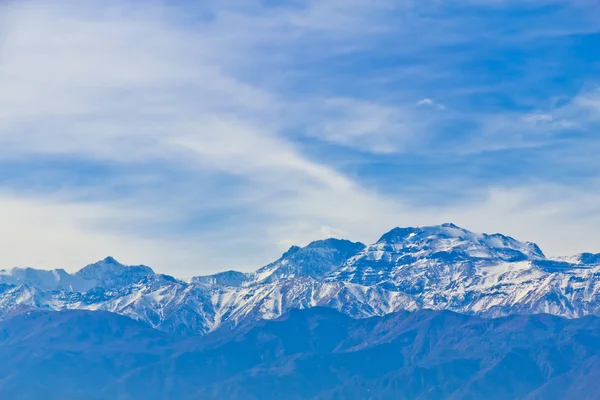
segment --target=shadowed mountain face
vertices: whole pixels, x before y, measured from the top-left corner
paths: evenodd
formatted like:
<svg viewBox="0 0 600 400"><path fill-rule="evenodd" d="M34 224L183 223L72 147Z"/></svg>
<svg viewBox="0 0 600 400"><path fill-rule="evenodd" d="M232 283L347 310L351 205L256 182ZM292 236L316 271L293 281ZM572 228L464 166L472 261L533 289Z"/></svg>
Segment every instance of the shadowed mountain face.
<svg viewBox="0 0 600 400"><path fill-rule="evenodd" d="M189 336L206 334L223 327L231 328L263 319L274 319L293 309L328 307L342 312L354 318L367 318L407 310L429 309L448 310L471 315L492 316L546 313L573 318L600 314L600 255L588 253L553 259L547 258L537 245L499 234L475 234L452 223L433 226L394 228L369 246L344 240L332 239L316 241L302 248L294 246L276 261L253 272L226 271L212 275L195 277L185 281L157 273L147 266L126 266L109 257L72 274L63 270L47 271L24 268L0 271L0 319L22 308L49 310L103 310L130 317L162 331Z"/></svg>
<svg viewBox="0 0 600 400"><path fill-rule="evenodd" d="M600 376L600 318L592 317L570 320L549 315L517 316L489 319L443 311L399 312L380 317L357 320L331 309L316 308L307 310L294 310L275 321L262 321L235 331L219 331L203 337L176 339L128 318L111 313L78 311L56 312L25 311L12 316L0 325L0 397L26 399L140 399L483 399L598 399L600 394L597 383Z"/></svg>
<svg viewBox="0 0 600 400"><path fill-rule="evenodd" d="M4 360L0 364L0 398L15 399L108 399L100 393L107 385L139 367L144 367L161 360L173 342L165 333L148 327L144 324L114 313L81 311L47 312L21 310L0 324L0 357Z"/></svg>

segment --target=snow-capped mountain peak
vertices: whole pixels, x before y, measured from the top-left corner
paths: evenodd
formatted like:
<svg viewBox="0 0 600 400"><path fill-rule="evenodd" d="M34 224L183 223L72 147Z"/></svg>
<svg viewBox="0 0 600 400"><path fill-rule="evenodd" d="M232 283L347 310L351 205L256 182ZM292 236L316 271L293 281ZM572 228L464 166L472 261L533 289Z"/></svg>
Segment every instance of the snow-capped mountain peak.
<svg viewBox="0 0 600 400"><path fill-rule="evenodd" d="M154 271L149 267L143 265L129 266L120 263L112 257L108 257L100 261L86 266L73 275L88 281L94 281L94 286L98 286L108 288L122 286L138 282L150 276L154 275Z"/></svg>
<svg viewBox="0 0 600 400"><path fill-rule="evenodd" d="M448 282L461 276L469 276L476 267L491 266L501 263L515 263L521 261L545 260L545 256L536 244L519 241L513 238L499 234L485 234L475 233L450 223L442 225L396 228L383 235L376 243L365 248L361 253L351 258L341 267L325 279L332 281L345 281L366 285L387 284L399 289L406 288L407 282L411 292L425 290L425 282Z"/></svg>
<svg viewBox="0 0 600 400"><path fill-rule="evenodd" d="M438 256L480 258L496 258L508 261L545 258L544 254L536 244L527 242L521 242L511 237L500 234L481 234L472 232L451 223L446 223L441 225L399 228L395 228L382 236L376 244L370 247L377 249L386 249L415 257L425 257Z"/></svg>
<svg viewBox="0 0 600 400"><path fill-rule="evenodd" d="M315 241L304 247L293 246L278 260L256 271L253 281L256 283L261 282L270 282L283 279L302 277L320 278L332 272L339 267L350 258L356 255L365 248L365 244L340 239L331 238L327 239Z"/></svg>

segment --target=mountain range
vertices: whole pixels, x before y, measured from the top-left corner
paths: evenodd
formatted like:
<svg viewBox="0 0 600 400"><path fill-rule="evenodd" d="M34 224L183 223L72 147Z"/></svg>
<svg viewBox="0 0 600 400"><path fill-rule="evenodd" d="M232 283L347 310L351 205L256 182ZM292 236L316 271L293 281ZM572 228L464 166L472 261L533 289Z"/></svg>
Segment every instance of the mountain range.
<svg viewBox="0 0 600 400"><path fill-rule="evenodd" d="M422 309L445 310L473 316L498 317L516 314L550 314L570 318L600 314L600 254L586 253L549 259L536 244L517 240L500 234L477 234L452 224L393 229L371 245L336 239L318 240L302 248L294 246L272 263L249 273L230 271L183 280L155 272L147 266L126 266L109 257L71 274L62 269L50 271L22 268L0 271L0 319L6 319L29 310L54 311L76 310L109 312L128 317L157 330L181 336L205 335L216 330L230 330L265 319L277 319L291 310L318 307L334 309L355 319L360 319Z"/></svg>

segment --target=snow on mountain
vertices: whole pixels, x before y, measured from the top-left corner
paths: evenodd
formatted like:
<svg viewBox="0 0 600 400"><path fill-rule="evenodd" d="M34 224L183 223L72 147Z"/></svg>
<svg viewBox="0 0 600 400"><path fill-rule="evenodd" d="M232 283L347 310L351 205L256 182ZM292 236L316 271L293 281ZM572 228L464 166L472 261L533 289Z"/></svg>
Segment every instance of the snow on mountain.
<svg viewBox="0 0 600 400"><path fill-rule="evenodd" d="M524 243L500 234L479 234L468 231L448 222L439 226L428 226L412 228L395 228L381 237L379 241L365 250L374 260L379 260L386 256L388 261L400 262L412 258L426 258L450 260L465 259L496 259L506 261L518 261L528 259L541 259L546 258L537 245L528 242Z"/></svg>
<svg viewBox="0 0 600 400"><path fill-rule="evenodd" d="M425 282L443 280L446 285L462 276L467 277L471 275L475 267L491 265L506 262L513 262L532 260L543 260L545 257L537 245L530 243L523 243L509 237L498 234L490 235L473 233L451 224L413 228L396 228L382 236L380 240L349 260L344 266L333 273L328 279L348 281L361 284L370 285L386 282L392 283L396 287L411 293L421 291Z"/></svg>
<svg viewBox="0 0 600 400"><path fill-rule="evenodd" d="M65 270L43 271L27 268L0 272L0 318L22 307L52 310L78 309L107 311L125 315L159 329L183 335L204 334L221 327L234 326L262 318L277 318L290 309L320 306L334 308L356 318L384 315L395 311L425 308L450 310L461 313L494 316L517 314L549 313L569 317L600 314L600 255L585 253L576 256L548 259L537 245L498 234L476 234L449 223L444 225L393 229L370 247L344 240L330 239L314 242L303 248L294 246L278 260L252 273L229 271L182 281L166 275L156 274L147 266L126 266L109 257L70 275Z"/></svg>
<svg viewBox="0 0 600 400"><path fill-rule="evenodd" d="M316 241L303 248L293 246L278 260L260 269L253 275L253 283L266 283L284 279L304 277L320 278L340 267L344 262L365 248L365 245L361 243L355 243L350 241L331 238L329 239Z"/></svg>
<svg viewBox="0 0 600 400"><path fill-rule="evenodd" d="M81 278L87 281L92 281L94 286L99 286L108 288L121 286L138 282L150 276L154 275L154 271L150 268L142 265L134 266L126 266L118 262L112 257L109 257L96 263L88 265L76 273L75 277Z"/></svg>
<svg viewBox="0 0 600 400"><path fill-rule="evenodd" d="M600 265L600 253L596 254L587 252L585 253L581 253L573 256L559 257L554 258L555 261L562 262L579 265Z"/></svg>
<svg viewBox="0 0 600 400"><path fill-rule="evenodd" d="M89 289L94 286L92 282L87 281L80 277L71 275L63 269L51 270L51 271L28 268L14 268L9 270L0 270L0 283L12 285L19 285L23 284L46 290L67 290L84 291Z"/></svg>
<svg viewBox="0 0 600 400"><path fill-rule="evenodd" d="M290 309L301 309L319 306L333 308L354 316L367 316L384 315L397 309L415 310L419 307L411 297L399 292L391 292L344 282L324 282L309 278L299 278L297 279L287 279L274 284L261 284L227 290L215 291L214 303L217 314L216 322L217 326L229 321L235 325L248 318L253 319L261 318L270 319L277 318Z"/></svg>
<svg viewBox="0 0 600 400"><path fill-rule="evenodd" d="M496 316L517 313L548 313L570 317L595 314L600 310L598 302L600 267L584 266L579 256L577 263L547 259L537 245L498 234L489 235L473 233L452 224L412 228L396 228L386 234L378 241L350 260L326 279L332 281L343 281L401 291L412 296L425 308L446 309L458 312Z"/></svg>
<svg viewBox="0 0 600 400"><path fill-rule="evenodd" d="M227 271L206 276L202 276L194 277L189 281L192 283L199 283L212 285L235 286L241 286L250 280L249 274L244 273L237 271L229 270L231 271Z"/></svg>

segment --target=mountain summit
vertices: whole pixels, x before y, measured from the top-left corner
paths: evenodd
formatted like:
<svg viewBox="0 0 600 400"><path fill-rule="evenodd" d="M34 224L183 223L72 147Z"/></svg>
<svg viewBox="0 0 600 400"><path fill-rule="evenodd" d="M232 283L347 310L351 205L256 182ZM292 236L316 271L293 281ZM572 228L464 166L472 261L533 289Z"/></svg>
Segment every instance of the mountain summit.
<svg viewBox="0 0 600 400"><path fill-rule="evenodd" d="M414 283L417 278L419 286L426 281L447 280L472 274L474 268L499 264L526 261L544 260L545 256L537 245L529 242L521 242L513 238L499 234L482 234L474 233L450 223L440 225L402 228L395 228L385 234L375 243L369 246L339 269L329 279L350 281L357 284L371 285L386 282L401 288L406 286L406 282Z"/></svg>
<svg viewBox="0 0 600 400"><path fill-rule="evenodd" d="M103 260L86 266L77 272L75 276L94 282L95 286L107 288L113 288L139 282L145 278L154 275L154 271L149 267L141 265L133 266L127 266L120 263L112 257L109 256Z"/></svg>
<svg viewBox="0 0 600 400"><path fill-rule="evenodd" d="M379 248L391 248L404 254L411 254L415 256L430 256L444 254L450 254L456 257L473 258L493 258L510 261L545 258L544 254L536 244L528 242L521 242L513 238L496 233L491 235L474 233L450 223L442 224L443 225L403 228L395 228L381 237L374 247Z"/></svg>
<svg viewBox="0 0 600 400"><path fill-rule="evenodd" d="M331 238L329 239L315 241L303 248L297 246L293 246L278 260L256 271L254 278L254 282L272 282L277 280L302 277L321 278L337 269L341 266L350 258L354 256L364 249L365 245L361 243L357 243L345 240Z"/></svg>

